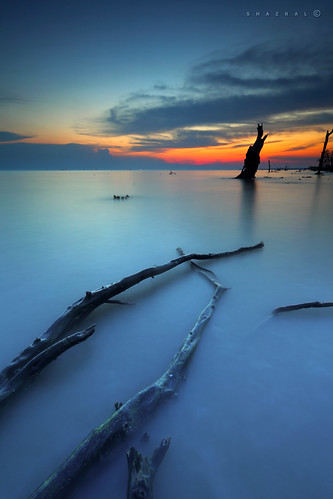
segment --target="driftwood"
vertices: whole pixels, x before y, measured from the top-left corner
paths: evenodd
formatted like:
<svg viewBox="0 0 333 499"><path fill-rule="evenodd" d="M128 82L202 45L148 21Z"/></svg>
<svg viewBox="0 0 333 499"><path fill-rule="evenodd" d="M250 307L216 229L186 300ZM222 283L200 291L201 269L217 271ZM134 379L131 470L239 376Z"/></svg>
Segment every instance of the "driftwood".
<svg viewBox="0 0 333 499"><path fill-rule="evenodd" d="M95 329L95 325L94 325L80 332L77 332L63 339L58 341L38 354L29 361L11 378L5 384L1 389L1 394L0 403L4 402L7 398L13 394L24 382L40 373L42 369L71 347L84 341L94 333ZM40 340L36 338L35 342L38 343Z"/></svg>
<svg viewBox="0 0 333 499"><path fill-rule="evenodd" d="M320 308L333 307L333 302L321 302L315 301L317 302L309 302L292 305L280 307L274 309L273 313L277 314L278 313L293 311L302 309L313 308Z"/></svg>
<svg viewBox="0 0 333 499"><path fill-rule="evenodd" d="M184 372L201 337L205 327L213 313L216 303L226 289L217 280L213 272L199 269L214 286L214 293L211 299L199 316L191 331L187 335L182 345L174 357L166 372L155 382L135 395L123 405L119 406L117 411L99 427L95 428L77 448L30 497L30 499L44 499L63 498L70 489L74 486L76 481L102 456L114 449L119 440L133 433L159 404L174 395L179 384L184 377ZM173 262L181 262L190 260L186 254Z"/></svg>
<svg viewBox="0 0 333 499"><path fill-rule="evenodd" d="M333 128L330 132L327 130L325 138L321 155L319 162L318 167L316 174L321 174L324 162L325 154L327 146L328 141L331 134L332 136L333 132Z"/></svg>
<svg viewBox="0 0 333 499"><path fill-rule="evenodd" d="M31 378L31 374L36 374L37 370L31 371L27 366L37 356L43 352L47 355L51 346L69 334L77 324L91 314L95 309L104 304L119 303L124 303L117 300L112 300L112 298L144 280L159 275L172 269L183 263L193 259L202 260L221 258L236 255L245 252L263 247L263 242L256 245L248 247L243 247L233 251L218 253L199 254L193 253L181 256L165 264L148 268L126 277L115 283L105 286L93 291L86 291L86 295L73 303L48 329L13 360L0 374L0 403L6 399ZM42 362L41 367L42 369L48 362Z"/></svg>
<svg viewBox="0 0 333 499"><path fill-rule="evenodd" d="M137 499L141 498L146 499L153 499L153 483L157 470L163 459L169 447L171 438L163 439L159 447L155 450L150 458L144 456L133 447L127 452L127 457L129 476L127 494L127 499Z"/></svg>
<svg viewBox="0 0 333 499"><path fill-rule="evenodd" d="M257 136L256 140L253 145L249 147L245 158L243 167L241 173L235 178L249 180L254 180L258 167L260 163L260 152L268 135L263 136L263 125L258 123L257 128Z"/></svg>

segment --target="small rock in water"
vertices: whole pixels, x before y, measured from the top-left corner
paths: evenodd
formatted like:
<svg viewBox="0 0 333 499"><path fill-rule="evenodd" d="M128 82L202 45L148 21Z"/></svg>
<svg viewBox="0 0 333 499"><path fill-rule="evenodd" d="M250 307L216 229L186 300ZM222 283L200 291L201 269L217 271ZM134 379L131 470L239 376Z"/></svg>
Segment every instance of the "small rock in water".
<svg viewBox="0 0 333 499"><path fill-rule="evenodd" d="M128 199L130 197L127 193L126 195L113 195L113 199L118 200L123 199L121 200Z"/></svg>

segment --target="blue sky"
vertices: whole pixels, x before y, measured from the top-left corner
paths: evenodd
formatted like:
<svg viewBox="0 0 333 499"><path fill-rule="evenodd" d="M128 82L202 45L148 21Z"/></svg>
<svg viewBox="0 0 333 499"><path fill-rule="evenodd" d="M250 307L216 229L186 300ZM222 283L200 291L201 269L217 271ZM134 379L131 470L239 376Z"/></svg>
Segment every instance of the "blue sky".
<svg viewBox="0 0 333 499"><path fill-rule="evenodd" d="M0 159L2 168L24 167L21 151L25 148L25 156L31 165L36 157L36 167L45 167L46 155L43 164L37 162L36 151L39 143L53 155L56 146L63 151L69 151L67 144L82 145L74 150L87 151L87 163L94 157L97 168L102 155L97 150L108 151L111 168L122 156L122 164L135 163L135 159L150 158L149 164L205 164L226 166L239 163L254 135L257 121L264 121L270 140L265 145L268 155L276 162L313 162L318 155L325 130L333 123L333 99L331 90L333 77L332 36L333 7L327 2L277 2L272 0L253 8L253 3L243 1L223 5L221 1L123 2L60 1L56 3L36 1L14 1L2 3L0 14L0 68L2 76L0 86ZM297 159L291 149L300 151Z"/></svg>

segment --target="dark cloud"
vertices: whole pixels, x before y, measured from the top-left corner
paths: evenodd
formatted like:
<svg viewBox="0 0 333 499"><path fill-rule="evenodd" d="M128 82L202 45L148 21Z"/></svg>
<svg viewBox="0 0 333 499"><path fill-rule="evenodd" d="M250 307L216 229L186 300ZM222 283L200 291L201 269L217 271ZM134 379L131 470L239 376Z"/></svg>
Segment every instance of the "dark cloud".
<svg viewBox="0 0 333 499"><path fill-rule="evenodd" d="M333 59L333 55L328 46L312 40L304 43L301 40L298 44L293 40L286 39L284 44L279 43L257 43L239 53L226 57L225 53L217 51L213 54L205 61L193 67L191 71L200 71L207 72L213 69L220 68L221 65L236 68L236 70L243 69L250 69L252 72L260 70L266 72L284 73L292 75L296 73L300 74L312 74L320 68L321 71L325 70L331 74L331 63Z"/></svg>
<svg viewBox="0 0 333 499"><path fill-rule="evenodd" d="M222 98L185 99L171 105L163 105L147 108L116 107L111 109L107 121L110 125L109 132L116 134L138 134L166 132L178 128L219 124L224 123L267 121L271 116L280 113L288 113L298 111L325 109L329 106L333 106L332 82L324 82L314 88L287 90L276 95L265 94L261 95L239 95ZM302 119L297 119L299 125ZM321 115L318 110L317 116Z"/></svg>
<svg viewBox="0 0 333 499"><path fill-rule="evenodd" d="M241 148L245 148L250 146L252 144L248 143L245 143L241 144L237 144L230 147L234 149Z"/></svg>
<svg viewBox="0 0 333 499"><path fill-rule="evenodd" d="M160 91L164 90L163 91L168 89L167 85L166 85L163 83L158 83L156 84L155 84L153 88L156 90Z"/></svg>
<svg viewBox="0 0 333 499"><path fill-rule="evenodd" d="M136 170L140 169L151 170L188 169L193 169L193 165L190 164L186 165L178 163L168 163L160 159L143 156L116 156L109 154L108 149L101 148L97 149L91 146L79 144L40 144L17 142L0 144L0 170L60 170L64 169L73 170ZM209 169L221 169L235 168L235 163L229 162L220 163L220 161L209 165ZM194 167L200 169L208 167L204 164L199 164Z"/></svg>
<svg viewBox="0 0 333 499"><path fill-rule="evenodd" d="M10 142L19 141L25 139L33 138L34 136L31 135L29 136L6 131L0 131L0 142Z"/></svg>
<svg viewBox="0 0 333 499"><path fill-rule="evenodd" d="M90 146L75 144L67 144L63 145L57 144L41 144L18 142L0 144L0 157L2 169L61 169L65 168L78 169L91 169L105 167L109 167L111 157L105 154L105 152L99 153Z"/></svg>
<svg viewBox="0 0 333 499"><path fill-rule="evenodd" d="M233 56L227 56L215 53L206 61L192 67L176 97L168 95L165 86L161 87L161 95L149 92L130 96L120 104L109 109L102 131L107 134L148 135L168 132L173 135L173 143L155 138L136 139L135 148L152 147L194 147L194 144L211 145L217 144L216 134L203 136L192 132L183 137L178 130L186 128L234 123L249 125L241 128L241 132L246 135L257 121L263 121L270 124L275 131L282 127L298 127L324 124L332 120L333 98L332 90L333 78L333 53L322 47L302 45L289 47L287 40L285 46L275 47L258 44ZM283 113L286 117L285 123L279 123L276 118ZM222 132L221 139L229 139L230 135ZM192 145L186 146L187 141Z"/></svg>
<svg viewBox="0 0 333 499"><path fill-rule="evenodd" d="M0 106L2 106L10 104L17 104L24 103L28 102L24 99L15 95L9 94L0 93Z"/></svg>
<svg viewBox="0 0 333 499"><path fill-rule="evenodd" d="M91 146L76 144L40 144L17 142L0 144L0 169L5 170L59 170L63 169L76 170L113 170L122 169L126 170L131 169L170 169L170 165L161 160L144 157L133 157L127 156L117 157L110 154L108 150L103 148L97 149Z"/></svg>
<svg viewBox="0 0 333 499"><path fill-rule="evenodd" d="M255 77L246 77L246 74L241 77L232 75L224 71L216 71L199 75L192 80L198 84L208 85L213 87L214 91L220 90L224 88L230 90L230 87L234 91L241 89L261 91L266 89L271 94L274 92L281 92L286 89L295 88L306 88L310 86L314 86L321 82L321 77L314 75L308 75L301 78L297 76L285 77L280 77L270 78L269 76Z"/></svg>
<svg viewBox="0 0 333 499"><path fill-rule="evenodd" d="M318 79L332 77L333 57L329 45L323 46L313 41L306 44L301 42L297 45L286 39L285 45L263 44L257 44L231 57L227 57L223 54L215 53L205 62L195 65L189 72L188 81L193 82L211 83L211 81L220 82L219 75L228 75L239 80L265 80L269 83L279 79L282 83L288 81L293 82L304 79L311 84L314 77L314 82Z"/></svg>
<svg viewBox="0 0 333 499"><path fill-rule="evenodd" d="M285 125L288 125L289 120L293 126L293 130L297 131L301 131L301 127L308 126L312 127L316 126L317 131L318 129L318 125L325 125L329 123L333 123L333 111L323 111L321 110L317 112L315 110L309 113L304 112L298 113L291 113L290 116L286 121ZM326 130L326 127L321 127L321 130Z"/></svg>
<svg viewBox="0 0 333 499"><path fill-rule="evenodd" d="M190 71L187 77L187 86L204 86L220 92L224 88L230 91L239 91L239 89L256 90L281 91L285 89L314 87L326 78L332 78L333 57L330 51L314 45L293 46L288 44L284 46L277 46L258 44L232 57L226 57L222 54L215 54L208 60L200 64L195 65Z"/></svg>
<svg viewBox="0 0 333 499"><path fill-rule="evenodd" d="M173 133L171 138L148 138L150 137L143 138L139 137L134 139L134 146L130 149L135 152L144 151L150 151L158 149L175 148L187 148L208 147L212 147L222 145L227 145L228 143L224 143L219 141L221 134L219 131L214 132L195 130L177 130Z"/></svg>
<svg viewBox="0 0 333 499"><path fill-rule="evenodd" d="M146 92L134 92L128 95L124 101L124 103L121 107L124 109L127 105L133 102L136 103L141 102L146 105L153 105L157 103L159 104L163 103L165 104L177 102L177 98L175 96L159 94L154 95L154 94Z"/></svg>
<svg viewBox="0 0 333 499"><path fill-rule="evenodd" d="M310 148L318 144L309 144L311 145L302 146L298 146L287 149L285 150L288 152L292 151L305 150Z"/></svg>

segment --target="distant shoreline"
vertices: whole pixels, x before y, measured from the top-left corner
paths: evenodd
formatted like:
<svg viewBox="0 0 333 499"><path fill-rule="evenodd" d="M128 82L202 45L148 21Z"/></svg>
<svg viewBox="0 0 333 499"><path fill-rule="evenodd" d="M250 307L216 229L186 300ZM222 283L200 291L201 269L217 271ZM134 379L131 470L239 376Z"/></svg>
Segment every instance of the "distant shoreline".
<svg viewBox="0 0 333 499"><path fill-rule="evenodd" d="M145 169L141 168L133 169L134 168L124 169L96 169L92 168L90 169L86 168L82 169L74 168L38 168L34 169L28 168L27 169L23 168L0 168L0 172L35 172L39 171L48 172L97 172L127 172L131 171L136 172L163 172L170 173L171 171L174 173L187 171L198 172L230 171L239 172L242 168L204 168L201 166L198 168L178 168L173 169L167 168L155 168L157 169L149 168ZM291 168L293 167L272 169L270 172L266 169L259 169L257 173L267 173L286 172L291 171L295 172L300 171L310 171L315 174L317 168L309 166L300 168L299 167ZM323 169L322 173L333 173Z"/></svg>

